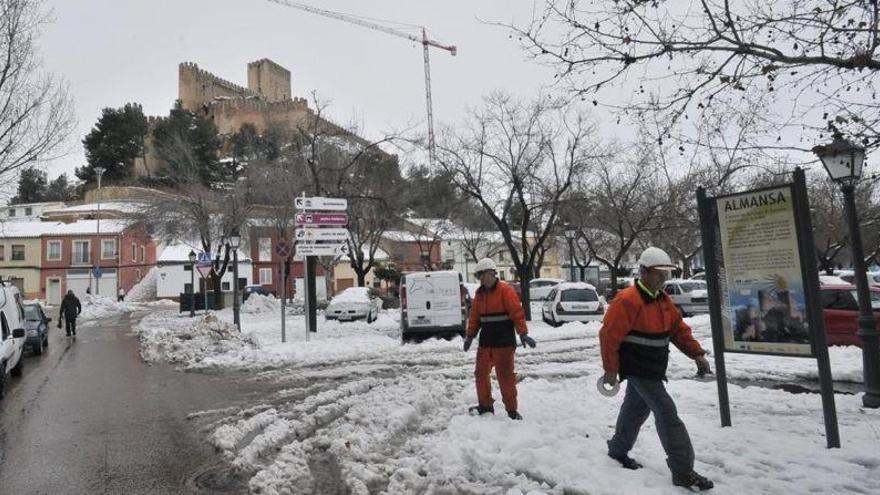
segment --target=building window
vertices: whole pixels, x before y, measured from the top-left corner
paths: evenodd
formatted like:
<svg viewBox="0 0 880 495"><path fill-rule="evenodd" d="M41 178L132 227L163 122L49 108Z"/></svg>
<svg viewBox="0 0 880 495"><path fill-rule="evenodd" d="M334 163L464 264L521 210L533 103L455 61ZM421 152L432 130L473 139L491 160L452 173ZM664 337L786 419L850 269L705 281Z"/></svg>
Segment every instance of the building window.
<svg viewBox="0 0 880 495"><path fill-rule="evenodd" d="M259 239L258 246L259 244L259 251L258 255L259 261L271 261L271 238L264 237Z"/></svg>
<svg viewBox="0 0 880 495"><path fill-rule="evenodd" d="M501 280L506 280L505 270L500 270L502 271L498 272L500 281Z"/></svg>
<svg viewBox="0 0 880 495"><path fill-rule="evenodd" d="M259 281L260 285L272 285L272 268L260 268L259 273Z"/></svg>
<svg viewBox="0 0 880 495"><path fill-rule="evenodd" d="M140 249L140 258L141 263L144 263L145 261L145 246L141 246Z"/></svg>
<svg viewBox="0 0 880 495"><path fill-rule="evenodd" d="M229 291L231 290L231 286L230 282L224 282L226 281L222 282L221 289L223 291Z"/></svg>
<svg viewBox="0 0 880 495"><path fill-rule="evenodd" d="M102 240L102 246L101 259L116 259L116 239L106 240Z"/></svg>
<svg viewBox="0 0 880 495"><path fill-rule="evenodd" d="M137 248L136 243L132 242L131 245L131 261L134 262L138 260L136 258L137 254Z"/></svg>
<svg viewBox="0 0 880 495"><path fill-rule="evenodd" d="M73 241L73 249L72 264L90 264L90 241L75 240L77 241Z"/></svg>
<svg viewBox="0 0 880 495"><path fill-rule="evenodd" d="M10 208L8 211L8 216L11 217L15 217L16 215L16 209L14 208Z"/></svg>
<svg viewBox="0 0 880 495"><path fill-rule="evenodd" d="M5 259L5 246L1 245L0 246L0 261L4 261Z"/></svg>
<svg viewBox="0 0 880 495"><path fill-rule="evenodd" d="M49 241L47 244L47 260L52 261L60 261L62 258L61 249L62 251L62 245L61 241Z"/></svg>
<svg viewBox="0 0 880 495"><path fill-rule="evenodd" d="M25 261L25 245L12 245L11 250L11 261Z"/></svg>
<svg viewBox="0 0 880 495"><path fill-rule="evenodd" d="M26 207L24 213L25 216L31 216L32 214L32 208L30 207Z"/></svg>

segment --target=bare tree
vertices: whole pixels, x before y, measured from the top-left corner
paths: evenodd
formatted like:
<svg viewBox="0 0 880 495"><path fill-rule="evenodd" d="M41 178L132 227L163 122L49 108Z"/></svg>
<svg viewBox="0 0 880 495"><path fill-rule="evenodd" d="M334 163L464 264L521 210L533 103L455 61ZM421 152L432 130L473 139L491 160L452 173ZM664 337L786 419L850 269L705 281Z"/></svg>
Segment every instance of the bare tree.
<svg viewBox="0 0 880 495"><path fill-rule="evenodd" d="M532 278L539 254L558 221L560 204L576 179L586 172L602 152L595 139L595 128L585 113L572 107L566 110L543 96L529 102L519 101L504 93L495 93L485 98L482 109L472 111L460 130L447 132L438 146L438 160L462 192L474 200L497 228L509 252L521 283L523 304L526 315L530 318L529 282Z"/></svg>
<svg viewBox="0 0 880 495"><path fill-rule="evenodd" d="M49 20L42 0L0 0L0 185L5 186L11 184L17 171L22 167L54 158L73 128L74 122L71 103L66 86L54 77L42 71L37 42L41 29Z"/></svg>
<svg viewBox="0 0 880 495"><path fill-rule="evenodd" d="M819 134L830 125L844 128L872 147L880 143L880 114L874 87L879 66L878 3L874 0L824 1L785 0L769 2L732 2L725 0L702 0L691 2L627 0L545 0L529 25L511 27L532 56L556 69L558 80L583 98L595 98L596 103L638 112L658 112L671 127L689 113L699 114L712 105L736 104L741 95L758 88L773 93L775 102L786 109L781 119L773 123L778 127L811 128ZM613 97L623 87L627 88L625 102ZM810 149L810 140L799 149Z"/></svg>

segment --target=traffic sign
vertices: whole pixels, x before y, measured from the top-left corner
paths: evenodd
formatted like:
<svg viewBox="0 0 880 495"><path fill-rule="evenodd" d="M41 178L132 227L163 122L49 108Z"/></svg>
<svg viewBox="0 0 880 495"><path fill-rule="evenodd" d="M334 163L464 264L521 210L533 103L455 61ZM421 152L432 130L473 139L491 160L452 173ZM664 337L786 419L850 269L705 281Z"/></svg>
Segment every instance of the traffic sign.
<svg viewBox="0 0 880 495"><path fill-rule="evenodd" d="M295 242L332 241L343 242L349 240L349 233L347 229L339 228L327 228L323 229L319 228L306 228L295 229Z"/></svg>
<svg viewBox="0 0 880 495"><path fill-rule="evenodd" d="M306 256L338 256L348 254L349 250L347 243L341 244L297 244L296 249L296 254L298 259L301 259Z"/></svg>
<svg viewBox="0 0 880 495"><path fill-rule="evenodd" d="M279 257L283 258L287 258L291 253L291 245L284 240L281 240L276 243L275 248L275 252Z"/></svg>
<svg viewBox="0 0 880 495"><path fill-rule="evenodd" d="M337 211L345 211L347 208L347 200L340 198L314 197L309 198L299 197L295 199L295 208L299 210L314 210Z"/></svg>
<svg viewBox="0 0 880 495"><path fill-rule="evenodd" d="M196 267L199 273L202 278L206 278L210 276L213 270L213 266L210 264L204 265L199 263Z"/></svg>
<svg viewBox="0 0 880 495"><path fill-rule="evenodd" d="M209 263L211 262L210 255L206 252L203 251L198 254L198 260L196 260L200 263L205 263L205 262Z"/></svg>
<svg viewBox="0 0 880 495"><path fill-rule="evenodd" d="M98 266L97 266L93 268L93 275L96 279L100 279L102 276L102 269Z"/></svg>
<svg viewBox="0 0 880 495"><path fill-rule="evenodd" d="M295 215L295 220L297 225L324 225L343 226L348 223L348 215L345 213L299 213Z"/></svg>

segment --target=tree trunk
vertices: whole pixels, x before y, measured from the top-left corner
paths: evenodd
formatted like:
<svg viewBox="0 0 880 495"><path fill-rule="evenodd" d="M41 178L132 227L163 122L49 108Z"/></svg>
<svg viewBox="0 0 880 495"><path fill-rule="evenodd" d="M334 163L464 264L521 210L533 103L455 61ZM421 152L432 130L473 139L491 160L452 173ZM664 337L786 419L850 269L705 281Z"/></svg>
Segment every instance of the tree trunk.
<svg viewBox="0 0 880 495"><path fill-rule="evenodd" d="M532 270L531 267L524 266L517 272L519 273L522 305L526 316L527 321L531 321L531 304L529 290L530 280L532 279L531 274Z"/></svg>
<svg viewBox="0 0 880 495"><path fill-rule="evenodd" d="M366 274L362 271L357 271L356 273L357 277L357 281L358 287L365 287L365 276Z"/></svg>
<svg viewBox="0 0 880 495"><path fill-rule="evenodd" d="M212 271L211 276L212 289L214 294L214 306L212 309L218 310L223 308L222 291L221 282L221 278L216 272Z"/></svg>

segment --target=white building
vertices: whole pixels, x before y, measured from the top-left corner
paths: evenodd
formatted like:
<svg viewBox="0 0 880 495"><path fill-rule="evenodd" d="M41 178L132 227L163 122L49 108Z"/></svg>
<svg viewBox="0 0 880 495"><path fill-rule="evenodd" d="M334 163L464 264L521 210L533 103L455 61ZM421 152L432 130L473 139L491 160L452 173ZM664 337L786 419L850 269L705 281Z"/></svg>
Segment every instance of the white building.
<svg viewBox="0 0 880 495"><path fill-rule="evenodd" d="M199 250L187 245L178 244L167 246L163 249L157 260L157 298L178 298L180 294L189 292L192 279L195 283L195 292L200 292L202 286L198 271L192 273L189 257L190 251L198 252ZM253 271L251 259L239 249L239 285L243 287L251 284ZM221 280L221 288L223 292L232 292L233 272L232 260Z"/></svg>
<svg viewBox="0 0 880 495"><path fill-rule="evenodd" d="M43 216L44 212L60 209L65 207L64 202L43 202L39 203L33 203L9 205L5 208L0 209L0 221L18 221L22 220L37 221Z"/></svg>

